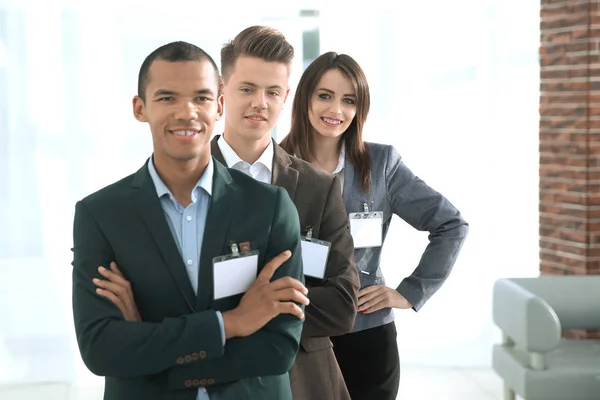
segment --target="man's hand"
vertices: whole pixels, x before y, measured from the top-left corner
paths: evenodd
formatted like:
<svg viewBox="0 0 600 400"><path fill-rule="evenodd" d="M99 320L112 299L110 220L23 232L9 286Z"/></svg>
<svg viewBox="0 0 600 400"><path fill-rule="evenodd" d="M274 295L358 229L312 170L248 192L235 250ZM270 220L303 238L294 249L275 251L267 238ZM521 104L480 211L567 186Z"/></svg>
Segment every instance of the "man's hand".
<svg viewBox="0 0 600 400"><path fill-rule="evenodd" d="M96 292L100 295L110 300L118 307L126 321L142 321L135 302L130 282L125 278L115 262L110 262L110 271L102 266L97 269L101 275L106 278L106 280L94 278L93 282L97 287Z"/></svg>
<svg viewBox="0 0 600 400"><path fill-rule="evenodd" d="M411 309L413 305L397 291L384 285L374 285L360 290L358 294L358 306L357 311L367 314L386 308Z"/></svg>
<svg viewBox="0 0 600 400"><path fill-rule="evenodd" d="M271 320L280 314L291 314L301 319L305 317L302 310L296 303L308 305L309 301L306 295L309 290L299 281L290 277L284 277L271 282L270 281L277 268L291 257L290 250L280 253L264 266L255 281L244 295L235 309L223 312L223 317L226 339L234 337L243 337L251 335L263 327Z"/></svg>

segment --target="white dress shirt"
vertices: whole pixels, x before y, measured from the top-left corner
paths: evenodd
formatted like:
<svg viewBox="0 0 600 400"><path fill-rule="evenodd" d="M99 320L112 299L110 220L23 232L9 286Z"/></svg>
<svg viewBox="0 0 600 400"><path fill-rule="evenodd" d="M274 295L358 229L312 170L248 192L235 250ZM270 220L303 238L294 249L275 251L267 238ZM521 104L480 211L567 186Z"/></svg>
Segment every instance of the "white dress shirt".
<svg viewBox="0 0 600 400"><path fill-rule="evenodd" d="M168 224L181 256L185 263L186 271L195 294L197 294L199 272L202 246L208 210L212 193L214 164L211 158L205 170L190 195L192 201L187 207L183 207L175 198L166 185L159 176L151 157L148 162L148 168ZM225 333L222 315L220 311L216 311L218 321L220 326L223 345L225 345ZM210 400L208 393L204 387L200 387L197 393L196 400Z"/></svg>
<svg viewBox="0 0 600 400"><path fill-rule="evenodd" d="M225 161L228 167L241 171L261 182L271 184L272 178L272 167L274 154L273 143L270 139L268 146L257 160L251 165L241 159L222 136L220 136L217 143Z"/></svg>
<svg viewBox="0 0 600 400"><path fill-rule="evenodd" d="M339 180L341 185L341 190L343 194L344 184L344 179L345 157L345 141L342 145L338 161L338 164L336 168L332 173L337 176Z"/></svg>

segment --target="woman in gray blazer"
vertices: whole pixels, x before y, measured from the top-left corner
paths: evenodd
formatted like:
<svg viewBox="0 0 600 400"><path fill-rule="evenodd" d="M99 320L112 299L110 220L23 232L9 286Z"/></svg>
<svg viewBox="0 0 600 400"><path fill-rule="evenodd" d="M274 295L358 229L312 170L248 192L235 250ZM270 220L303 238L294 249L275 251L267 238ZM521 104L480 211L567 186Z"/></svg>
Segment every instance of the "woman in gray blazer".
<svg viewBox="0 0 600 400"><path fill-rule="evenodd" d="M332 338L336 357L353 400L395 400L398 392L400 369L393 308L419 310L440 287L449 275L468 232L468 225L459 212L449 201L412 173L393 146L363 142L362 131L370 107L370 94L365 74L355 60L347 55L329 52L320 56L307 67L300 80L293 103L291 131L280 144L285 150L339 177L342 182L344 203L350 219L356 265L359 271L361 287L359 294L358 311L353 330L348 334ZM429 232L429 242L415 270L394 289L387 287L380 266L381 249L394 213L418 230Z"/></svg>

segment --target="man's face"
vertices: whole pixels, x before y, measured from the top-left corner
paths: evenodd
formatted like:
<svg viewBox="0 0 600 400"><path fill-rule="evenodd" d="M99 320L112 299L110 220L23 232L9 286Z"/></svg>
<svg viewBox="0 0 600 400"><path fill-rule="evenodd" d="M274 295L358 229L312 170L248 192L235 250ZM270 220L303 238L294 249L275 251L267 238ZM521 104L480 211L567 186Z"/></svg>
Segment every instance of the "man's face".
<svg viewBox="0 0 600 400"><path fill-rule="evenodd" d="M277 122L289 92L288 83L288 68L286 64L277 62L267 62L258 58L241 56L237 59L231 71L224 81L223 94L225 113L225 135L248 140L258 140L270 137L270 133Z"/></svg>
<svg viewBox="0 0 600 400"><path fill-rule="evenodd" d="M155 158L176 161L190 161L201 157L209 148L208 144L216 121L222 116L222 107L218 100L218 79L210 61L194 61L172 62L157 60L150 65L149 78L145 91L146 101L137 96L133 99L134 115L139 121L148 123L152 134Z"/></svg>

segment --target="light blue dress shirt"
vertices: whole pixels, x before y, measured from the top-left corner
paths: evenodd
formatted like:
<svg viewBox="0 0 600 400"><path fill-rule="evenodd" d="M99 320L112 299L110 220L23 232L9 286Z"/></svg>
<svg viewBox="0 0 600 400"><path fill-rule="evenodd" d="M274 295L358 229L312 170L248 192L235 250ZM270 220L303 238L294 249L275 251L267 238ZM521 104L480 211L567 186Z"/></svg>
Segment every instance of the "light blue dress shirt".
<svg viewBox="0 0 600 400"><path fill-rule="evenodd" d="M214 167L212 157L205 171L192 191L191 202L187 207L183 207L172 194L158 174L153 163L153 156L148 163L149 172L155 187L168 224L185 264L186 270L195 294L197 294L200 256L206 221L212 193L212 188ZM209 400L208 392L202 387L198 389L197 400ZM217 311L217 317L219 321L223 343L225 342L224 326L221 313Z"/></svg>

